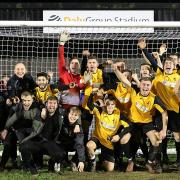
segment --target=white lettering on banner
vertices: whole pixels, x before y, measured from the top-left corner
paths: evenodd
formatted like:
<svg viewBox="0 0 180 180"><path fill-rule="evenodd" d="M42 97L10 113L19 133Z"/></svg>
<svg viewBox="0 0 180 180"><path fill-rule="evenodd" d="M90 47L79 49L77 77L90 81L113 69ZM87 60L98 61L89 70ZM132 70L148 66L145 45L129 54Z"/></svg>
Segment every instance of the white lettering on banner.
<svg viewBox="0 0 180 180"><path fill-rule="evenodd" d="M43 32L46 33L58 33L66 29L68 31L71 33L140 33L138 32L145 33L152 33L154 32L154 28L130 28L122 27L124 28L116 27L110 28L108 27L98 28L101 27L101 23L107 23L107 25L111 25L111 23L115 23L119 24L125 22L154 22L154 12L153 10L141 11L136 10L128 11L112 11L114 10L104 11L105 10L99 11L92 10L88 11L84 11L66 10L68 11L62 10L64 11L58 10L60 11L54 10L44 10L43 13L43 21L58 21L64 24L65 25L69 22L73 22L75 26L79 24L80 23L89 23L90 27L71 27L63 28L57 27L59 28L44 27ZM93 22L97 22L99 23L99 27L93 27Z"/></svg>

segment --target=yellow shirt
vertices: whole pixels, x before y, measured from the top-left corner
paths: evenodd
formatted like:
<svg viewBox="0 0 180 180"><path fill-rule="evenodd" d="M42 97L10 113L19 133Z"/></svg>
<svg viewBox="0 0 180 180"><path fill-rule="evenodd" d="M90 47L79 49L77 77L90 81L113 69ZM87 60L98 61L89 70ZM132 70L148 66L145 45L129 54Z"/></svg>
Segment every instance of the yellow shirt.
<svg viewBox="0 0 180 180"><path fill-rule="evenodd" d="M128 87L124 87L122 82L118 83L118 84L115 94L116 98L119 100L121 112L122 113L127 117L128 116L131 104L131 91L133 91L133 89Z"/></svg>
<svg viewBox="0 0 180 180"><path fill-rule="evenodd" d="M139 92L137 95L135 91L132 91L131 97L132 105L131 105L129 118L131 122L138 123L148 123L153 121L152 119L152 115L155 109L156 109L162 113L165 109L165 107L162 103L161 101L157 96L150 92L150 94L149 95L145 97L140 94Z"/></svg>
<svg viewBox="0 0 180 180"><path fill-rule="evenodd" d="M93 73L92 76L92 84L89 84L85 87L84 98L82 105L82 107L88 110L90 109L87 107L87 105L88 99L92 91L93 87L93 83L103 83L102 69L101 71L101 69L97 69L96 73Z"/></svg>
<svg viewBox="0 0 180 180"><path fill-rule="evenodd" d="M173 71L173 73L171 74L166 74L161 70L158 67L157 72L155 78L153 81L153 85L152 90L155 94L159 96L165 105L167 109L168 110L175 111L177 114L179 111L179 101L175 94L174 89L175 86L177 81L180 77L180 75L176 72L178 71Z"/></svg>
<svg viewBox="0 0 180 180"><path fill-rule="evenodd" d="M107 141L108 136L112 136L116 135L117 132L120 126L123 125L124 127L128 127L129 125L124 121L120 120L120 110L116 108L115 107L114 113L109 115L104 111L103 110L101 114L98 109L96 107L93 109L93 113L95 116L96 122L95 129L92 136L98 139L102 145L110 149L112 149L114 148L112 142L111 143L108 139Z"/></svg>
<svg viewBox="0 0 180 180"><path fill-rule="evenodd" d="M45 91L41 91L39 87L36 87L35 90L35 96L36 100L42 102L44 104L48 97L51 96L57 96L59 91L58 89L51 89L50 85L48 83L47 89Z"/></svg>

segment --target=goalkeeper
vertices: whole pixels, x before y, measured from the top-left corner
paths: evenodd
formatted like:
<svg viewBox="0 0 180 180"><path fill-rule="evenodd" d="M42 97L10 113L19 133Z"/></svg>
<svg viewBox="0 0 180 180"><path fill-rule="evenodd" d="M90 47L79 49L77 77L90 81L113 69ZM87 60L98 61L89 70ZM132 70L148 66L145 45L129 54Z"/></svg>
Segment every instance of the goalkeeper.
<svg viewBox="0 0 180 180"><path fill-rule="evenodd" d="M60 34L58 52L58 60L59 80L59 90L61 91L60 96L61 102L64 108L67 109L73 106L79 106L80 104L80 89L83 89L84 85L84 84L80 82L81 78L80 73L79 75L80 66L79 59L78 61L77 57L72 57L69 64L69 71L66 67L64 55L64 45L70 38L69 34L66 32L64 32Z"/></svg>

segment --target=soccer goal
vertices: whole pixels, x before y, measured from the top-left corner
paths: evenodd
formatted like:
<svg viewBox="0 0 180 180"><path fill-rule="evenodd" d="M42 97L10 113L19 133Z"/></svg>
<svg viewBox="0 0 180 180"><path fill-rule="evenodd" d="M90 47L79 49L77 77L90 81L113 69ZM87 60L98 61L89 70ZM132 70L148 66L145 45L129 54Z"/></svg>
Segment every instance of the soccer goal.
<svg viewBox="0 0 180 180"><path fill-rule="evenodd" d="M66 31L70 32L71 39L65 44L65 58L69 59L73 56L77 56L81 62L82 56L82 51L86 49L97 56L99 63L110 59L114 60L118 58L123 58L127 65L127 68L137 73L139 72L140 64L145 62L137 45L138 39L141 37L146 37L147 41L147 48L152 52L157 51L161 44L167 44L167 50L165 57L171 53L180 53L180 22L164 22L142 23L124 23L118 24L112 23L110 26L104 23L94 22L93 27L85 23L79 23L79 26L75 25L72 23L63 24L59 22L23 21L0 21L0 77L4 74L12 75L14 66L18 62L22 62L26 64L27 69L32 75L35 78L37 72L45 71L46 72L50 71L54 72L55 79L58 80L58 71L57 67L58 53L58 45L59 33L65 30ZM169 146L171 150L167 150L170 154L176 152ZM171 133L169 134L170 144L175 144L171 142L172 138Z"/></svg>

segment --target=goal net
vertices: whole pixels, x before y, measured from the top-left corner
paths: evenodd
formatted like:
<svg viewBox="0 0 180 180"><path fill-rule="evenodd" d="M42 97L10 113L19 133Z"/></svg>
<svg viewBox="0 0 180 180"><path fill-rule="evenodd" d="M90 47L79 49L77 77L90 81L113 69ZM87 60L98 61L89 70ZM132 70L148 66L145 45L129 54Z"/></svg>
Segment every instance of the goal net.
<svg viewBox="0 0 180 180"><path fill-rule="evenodd" d="M97 29L91 29L91 32L87 32L83 29L82 33L77 27L77 34L75 31L70 35L71 39L65 45L65 58L69 59L73 56L77 56L81 62L82 58L82 50L88 49L92 53L96 55L100 64L108 59L116 60L114 59L119 58L123 58L125 61L128 69L130 69L134 72L139 73L140 64L145 62L139 49L137 45L138 39L141 37L146 37L147 41L147 48L152 52L157 51L161 44L164 43L167 45L167 51L165 55L166 56L173 52L178 54L180 51L180 33L179 28L156 28L150 33L146 32L140 33L142 32L127 33L126 31L123 33L117 33L97 32ZM57 67L58 55L58 43L59 33L48 32L47 29L45 34L43 27L16 26L11 27L1 26L0 29L0 77L4 74L12 75L13 73L14 65L18 62L22 62L26 65L27 69L32 75L35 79L37 72L46 72L50 71L54 72L55 80L58 80L58 71ZM170 140L168 144L175 144L171 142L172 140L172 136L170 132L168 136ZM58 28L57 26L52 28ZM62 27L61 30L62 33Z"/></svg>

